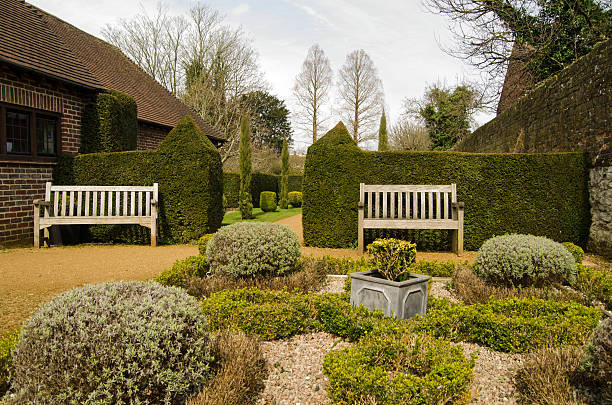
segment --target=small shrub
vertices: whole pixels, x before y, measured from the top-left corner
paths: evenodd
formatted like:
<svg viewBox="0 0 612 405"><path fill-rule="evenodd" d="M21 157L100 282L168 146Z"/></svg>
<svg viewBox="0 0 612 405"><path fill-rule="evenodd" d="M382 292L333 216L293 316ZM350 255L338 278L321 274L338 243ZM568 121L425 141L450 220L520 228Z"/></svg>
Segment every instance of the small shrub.
<svg viewBox="0 0 612 405"><path fill-rule="evenodd" d="M446 299L440 300L428 296L428 311L426 317L418 317L414 319L415 329L455 341L464 341L481 344L499 351L515 353L527 352L540 347L583 344L598 323L601 317L601 312L598 308L586 307L574 302L560 302L535 299L523 299L513 298L502 300L492 299L484 304L465 305L460 303L452 303Z"/></svg>
<svg viewBox="0 0 612 405"><path fill-rule="evenodd" d="M584 261L584 255L585 257L584 251L581 247L574 244L570 242L565 242L561 244L571 253L575 260L576 265L577 264L582 264L583 259Z"/></svg>
<svg viewBox="0 0 612 405"><path fill-rule="evenodd" d="M505 299L514 297L519 298L533 298L557 301L574 301L587 305L589 301L584 299L583 295L571 289L560 286L549 286L541 288L532 287L520 288L491 285L485 282L475 274L469 266L458 266L453 275L451 284L453 290L457 295L465 304L486 303L492 298L499 299Z"/></svg>
<svg viewBox="0 0 612 405"><path fill-rule="evenodd" d="M527 355L516 375L515 382L518 395L518 403L528 405L543 405L556 404L581 405L587 403L581 399L581 395L574 384L576 377L576 372L579 366L583 350L577 346L570 346L561 348L543 348Z"/></svg>
<svg viewBox="0 0 612 405"><path fill-rule="evenodd" d="M293 230L286 226L272 223L250 223L240 222L220 229L208 244L207 253L211 271L215 274L236 277L250 277L259 276L268 277L287 274L295 269L301 255L301 246L298 237Z"/></svg>
<svg viewBox="0 0 612 405"><path fill-rule="evenodd" d="M215 355L217 372L213 378L199 394L198 396L189 401L186 405L223 405L227 404L238 405L252 405L256 404L259 394L265 387L264 381L268 374L264 357L258 340L241 332L231 332L225 331L218 334L212 342L212 350Z"/></svg>
<svg viewBox="0 0 612 405"><path fill-rule="evenodd" d="M486 241L479 250L475 263L476 273L485 280L494 284L512 286L540 286L562 282L571 282L575 281L576 267L574 259L567 249L560 244L544 237L529 235L512 234L494 237Z"/></svg>
<svg viewBox="0 0 612 405"><path fill-rule="evenodd" d="M436 260L432 261L428 261L420 260L422 261L417 261L411 264L409 270L411 273L415 273L420 274L429 275L433 277L452 277L454 273L457 263L451 261L443 262L439 262Z"/></svg>
<svg viewBox="0 0 612 405"><path fill-rule="evenodd" d="M603 303L608 310L612 310L612 274L589 267L578 265L578 270L575 282L572 285L572 287L584 294L589 302L597 300Z"/></svg>
<svg viewBox="0 0 612 405"><path fill-rule="evenodd" d="M355 307L350 304L347 294L323 294L312 296L311 301L316 313L317 329L333 334L352 341L357 341L365 335L373 330L377 321L383 317L382 311L371 312L363 306Z"/></svg>
<svg viewBox="0 0 612 405"><path fill-rule="evenodd" d="M85 286L69 291L44 304L23 326L18 344L13 354L14 376L11 386L17 397L17 403L95 403L104 404L127 403L180 403L199 390L209 378L210 342L206 320L196 299L179 289L163 287L152 282L119 282Z"/></svg>
<svg viewBox="0 0 612 405"><path fill-rule="evenodd" d="M414 262L416 255L416 244L396 239L391 238L387 239L378 239L371 243L367 248L368 253L373 255L373 262L381 275L386 279L395 281L400 279L402 275L409 272L410 265Z"/></svg>
<svg viewBox="0 0 612 405"><path fill-rule="evenodd" d="M289 202L292 207L301 207L302 205L302 192L297 191L293 191L288 193Z"/></svg>
<svg viewBox="0 0 612 405"><path fill-rule="evenodd" d="M324 356L323 371L329 378L328 393L333 404L356 404L360 403L385 404L437 404L459 402L466 397L472 376L474 360L465 358L461 348L444 341L421 335L366 337L354 346L340 351L333 351Z"/></svg>
<svg viewBox="0 0 612 405"><path fill-rule="evenodd" d="M585 353L582 361L581 368L586 374L588 378L601 386L604 396L612 401L612 318L607 318L599 324L585 348Z"/></svg>
<svg viewBox="0 0 612 405"><path fill-rule="evenodd" d="M206 255L206 249L208 245L208 244L214 235L215 234L205 234L199 238L197 243L198 249L200 255Z"/></svg>
<svg viewBox="0 0 612 405"><path fill-rule="evenodd" d="M276 211L277 207L276 200L276 193L271 191L263 191L260 195L260 208L265 212L271 212Z"/></svg>
<svg viewBox="0 0 612 405"><path fill-rule="evenodd" d="M7 390L8 390L10 382L12 363L12 352L17 344L19 334L16 330L15 332L8 332L0 335L0 399Z"/></svg>
<svg viewBox="0 0 612 405"><path fill-rule="evenodd" d="M158 283L165 286L186 287L188 280L193 277L205 277L209 269L207 258L208 257L200 255L201 256L192 256L182 260L177 260L171 268L163 271L155 280Z"/></svg>

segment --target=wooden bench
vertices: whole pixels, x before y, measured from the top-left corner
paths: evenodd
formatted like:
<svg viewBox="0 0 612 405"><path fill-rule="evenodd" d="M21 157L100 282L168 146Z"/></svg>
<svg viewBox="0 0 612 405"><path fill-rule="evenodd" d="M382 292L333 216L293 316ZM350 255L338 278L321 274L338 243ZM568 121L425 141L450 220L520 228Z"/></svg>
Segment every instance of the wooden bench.
<svg viewBox="0 0 612 405"><path fill-rule="evenodd" d="M452 230L452 249L459 255L463 254L464 206L463 202L457 202L456 184L444 185L368 185L360 183L360 199L358 209L358 245L360 253L364 251L364 229L447 229Z"/></svg>
<svg viewBox="0 0 612 405"><path fill-rule="evenodd" d="M34 200L34 247L40 247L40 231L44 230L44 238L48 241L49 235L48 228L53 225L110 224L137 224L151 229L151 246L156 246L156 236L157 232L156 223L157 218L158 184L154 182L153 186L56 186L47 181L45 192L45 199ZM41 217L41 207L43 212Z"/></svg>

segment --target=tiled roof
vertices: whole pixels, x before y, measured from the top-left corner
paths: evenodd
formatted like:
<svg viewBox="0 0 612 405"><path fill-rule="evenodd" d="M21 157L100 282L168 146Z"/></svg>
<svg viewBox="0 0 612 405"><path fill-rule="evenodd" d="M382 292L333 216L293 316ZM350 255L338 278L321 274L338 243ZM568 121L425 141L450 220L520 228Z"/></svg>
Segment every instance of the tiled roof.
<svg viewBox="0 0 612 405"><path fill-rule="evenodd" d="M138 119L169 127L174 127L183 116L191 115L206 135L217 140L223 139L219 133L128 58L116 47L81 30L21 0L0 0L0 59L64 80L77 84L102 89L123 91L133 97L138 107Z"/></svg>

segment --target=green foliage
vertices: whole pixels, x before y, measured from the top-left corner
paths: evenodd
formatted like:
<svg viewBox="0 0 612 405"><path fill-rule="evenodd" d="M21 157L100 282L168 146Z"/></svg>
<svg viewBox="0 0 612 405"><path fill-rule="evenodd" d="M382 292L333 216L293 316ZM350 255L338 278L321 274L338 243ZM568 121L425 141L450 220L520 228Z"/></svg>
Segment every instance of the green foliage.
<svg viewBox="0 0 612 405"><path fill-rule="evenodd" d="M302 193L298 191L293 191L288 193L288 200L292 207L301 207L302 205Z"/></svg>
<svg viewBox="0 0 612 405"><path fill-rule="evenodd" d="M449 277L453 276L457 263L452 261L442 262L438 262L437 260L431 261L427 261L421 260L415 262L410 265L409 272L414 273L428 275L435 277Z"/></svg>
<svg viewBox="0 0 612 405"><path fill-rule="evenodd" d="M585 353L582 361L581 368L587 375L590 380L600 385L603 391L608 396L608 400L612 398L612 318L605 318L595 330L591 338L585 347Z"/></svg>
<svg viewBox="0 0 612 405"><path fill-rule="evenodd" d="M384 111L383 109L382 117L381 115L379 130L378 147L378 151L387 151L390 149L387 129L386 122L386 116Z"/></svg>
<svg viewBox="0 0 612 405"><path fill-rule="evenodd" d="M254 145L267 147L280 154L283 147L283 141L286 139L289 145L293 143L292 135L293 131L289 118L290 112L287 108L284 101L264 91L255 91L242 96L241 100L253 114L253 132L252 139Z"/></svg>
<svg viewBox="0 0 612 405"><path fill-rule="evenodd" d="M428 296L428 316L416 319L416 329L455 341L465 341L480 344L498 351L514 353L527 352L540 347L583 344L598 323L602 315L600 309L584 306L574 302L558 302L549 300L512 298L503 300L492 299L484 304L478 303L470 305L452 303L446 299L440 300Z"/></svg>
<svg viewBox="0 0 612 405"><path fill-rule="evenodd" d="M310 147L306 158L303 191L303 223L304 239L307 246L328 247L337 248L351 246L357 238L357 207L359 200L359 183L374 184L457 184L458 201L465 202L465 228L464 245L467 250L477 250L483 242L493 236L508 233L526 233L548 237L558 241L571 241L578 244L586 243L590 222L590 208L588 198L588 161L583 153L526 154L478 154L447 152L375 152L361 151L354 142L343 125L339 124ZM375 237L386 237L380 233Z"/></svg>
<svg viewBox="0 0 612 405"><path fill-rule="evenodd" d="M289 172L289 156L288 147L286 139L283 142L283 146L281 156L282 168L281 168L280 191L280 209L288 209L288 202Z"/></svg>
<svg viewBox="0 0 612 405"><path fill-rule="evenodd" d="M209 378L210 342L206 318L202 315L198 301L180 289L164 287L152 282L118 282L86 286L68 291L44 304L24 325L13 358L14 375L11 386L16 394L15 403L94 403L101 404L132 403L183 403L190 396L198 391Z"/></svg>
<svg viewBox="0 0 612 405"><path fill-rule="evenodd" d="M581 264L584 259L585 253L584 255L584 251L581 247L574 244L570 242L563 242L562 245L571 253L574 258L577 265Z"/></svg>
<svg viewBox="0 0 612 405"><path fill-rule="evenodd" d="M526 287L531 286L539 287L553 283L574 282L576 275L576 267L574 259L570 252L562 245L547 238L530 235L513 234L494 237L486 241L479 250L474 265L476 274L485 280L497 285L516 286Z"/></svg>
<svg viewBox="0 0 612 405"><path fill-rule="evenodd" d="M384 316L381 310L370 313L368 309L363 306L355 307L350 304L348 294L343 294L329 294L311 295L310 298L315 314L315 325L316 329L330 333L352 341L357 341L373 330L375 326Z"/></svg>
<svg viewBox="0 0 612 405"><path fill-rule="evenodd" d="M576 276L576 280L572 285L572 287L584 294L589 301L597 300L602 302L608 310L612 310L612 274L589 267L580 265L577 265L578 270Z"/></svg>
<svg viewBox="0 0 612 405"><path fill-rule="evenodd" d="M425 335L407 335L402 337L393 336L373 337L365 338L354 346L340 351L332 351L324 357L323 371L329 378L328 393L333 404L350 404L365 403L388 404L433 404L452 403L466 397L470 385L475 359L466 359L460 347L454 346L443 340L433 339Z"/></svg>
<svg viewBox="0 0 612 405"><path fill-rule="evenodd" d="M133 98L127 94L112 89L109 93L99 93L95 96L94 101L85 106L83 111L81 153L114 152L135 150L137 145L137 107Z"/></svg>
<svg viewBox="0 0 612 405"><path fill-rule="evenodd" d="M12 372L12 352L17 344L18 343L19 331L9 332L0 335L0 399L8 389L10 384L10 380Z"/></svg>
<svg viewBox="0 0 612 405"><path fill-rule="evenodd" d="M205 234L199 238L197 243L198 249L200 255L206 255L206 249L208 244L214 235L215 234Z"/></svg>
<svg viewBox="0 0 612 405"><path fill-rule="evenodd" d="M268 277L287 274L294 270L301 256L301 247L300 242L295 232L285 225L261 222L240 222L220 229L208 244L207 251L211 272L215 274L224 275L232 277Z"/></svg>
<svg viewBox="0 0 612 405"><path fill-rule="evenodd" d="M204 254L197 256L192 256L182 260L177 260L172 267L163 271L154 281L164 286L172 287L170 286L185 288L190 278L195 277L205 277L209 269L207 258Z"/></svg>
<svg viewBox="0 0 612 405"><path fill-rule="evenodd" d="M254 208L259 208L259 196L262 191L273 191L279 193L280 189L281 176L266 173L254 172L251 179L251 195ZM226 195L228 203L227 206L234 208L239 206L239 199L240 175L237 173L224 172L224 195ZM288 175L288 192L301 191L302 185L302 176L296 175Z"/></svg>
<svg viewBox="0 0 612 405"><path fill-rule="evenodd" d="M265 212L271 212L276 211L277 207L276 200L276 193L271 191L263 191L260 195L260 208Z"/></svg>
<svg viewBox="0 0 612 405"><path fill-rule="evenodd" d="M214 232L220 227L224 212L222 204L222 168L220 154L208 138L203 134L190 116L185 116L162 142L157 151L135 151L115 153L99 153L60 158L54 173L54 180L57 184L86 185L151 185L156 182L159 184L159 216L158 221L159 237L161 241L187 242L197 238L202 234ZM127 242L147 243L149 230L138 226L125 226L107 226L102 232L104 240L123 240Z"/></svg>
<svg viewBox="0 0 612 405"><path fill-rule="evenodd" d="M415 244L397 239L390 238L388 239L378 239L367 246L367 252L373 256L373 262L379 273L383 278L394 281L398 281L404 274L409 272L410 265L414 262L417 253Z"/></svg>
<svg viewBox="0 0 612 405"><path fill-rule="evenodd" d="M250 133L247 119L243 116L241 123L241 130L239 154L240 174L239 205L241 215L243 219L248 219L252 217L252 207L253 209L252 198L250 193L251 183L251 150Z"/></svg>

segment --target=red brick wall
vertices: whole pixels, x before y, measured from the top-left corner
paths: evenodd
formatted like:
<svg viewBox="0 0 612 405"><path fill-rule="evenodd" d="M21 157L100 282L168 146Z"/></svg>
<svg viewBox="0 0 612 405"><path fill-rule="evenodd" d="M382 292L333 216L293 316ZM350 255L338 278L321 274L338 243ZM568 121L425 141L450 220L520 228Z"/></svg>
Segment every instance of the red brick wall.
<svg viewBox="0 0 612 405"><path fill-rule="evenodd" d="M140 150L146 150L157 149L162 140L166 137L169 132L169 130L165 128L142 123L143 122L138 122L137 149Z"/></svg>
<svg viewBox="0 0 612 405"><path fill-rule="evenodd" d="M0 245L12 243L33 238L33 199L44 198L45 182L52 180L53 163L38 164L36 163L0 162Z"/></svg>
<svg viewBox="0 0 612 405"><path fill-rule="evenodd" d="M78 153L80 147L81 121L83 105L94 94L86 90L79 90L63 85L59 82L51 81L39 76L25 73L21 71L15 71L6 65L0 64L0 102L8 103L43 110L61 113L60 134L63 153Z"/></svg>

